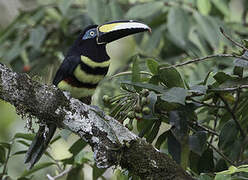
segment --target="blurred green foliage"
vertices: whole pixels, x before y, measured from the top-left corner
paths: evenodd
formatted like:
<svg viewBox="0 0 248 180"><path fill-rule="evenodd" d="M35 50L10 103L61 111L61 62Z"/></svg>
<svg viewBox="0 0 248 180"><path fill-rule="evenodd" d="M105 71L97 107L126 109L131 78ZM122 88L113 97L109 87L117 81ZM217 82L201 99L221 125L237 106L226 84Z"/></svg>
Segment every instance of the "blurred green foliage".
<svg viewBox="0 0 248 180"><path fill-rule="evenodd" d="M81 30L86 26L93 23L99 24L110 20L131 19L139 20L149 25L152 29L152 34L145 34L135 35L134 40L124 41L127 47L131 46L126 54L119 54L113 64L120 62L119 66L111 67L111 73L116 75L107 77L101 84L96 93L96 103L128 128L171 157L193 176L200 180L248 179L247 165L239 166L247 163L247 131L248 123L247 102L248 93L246 89L239 86L247 85L247 61L240 59L235 59L228 57L215 57L210 60L179 67L170 66L192 59L213 54L243 55L246 59L248 55L221 34L220 27L233 39L239 42L246 39L248 35L246 18L248 5L247 1L237 0L90 0L86 1L78 0L59 0L49 4L43 3L31 10L22 12L9 26L0 32L0 62L8 65L16 71L27 73L35 79L50 84L53 76L64 57L66 51ZM47 162L42 162L31 170L18 175L19 179L36 179L40 170L50 166L54 167L53 174L57 174L71 166L71 170L65 179L81 179L88 177L85 168L92 167L92 179L103 178L127 180L131 175L134 180L138 178L124 170L116 169L114 174L110 175L103 170L95 167L91 152L87 152L86 143L78 139L69 149L70 156L61 160L55 160L49 150L46 154L49 158ZM6 168L14 156L19 155L23 156L34 135L18 133L14 135L10 143L0 143L0 165L5 177L14 178ZM0 107L1 114L7 114L1 117L1 137L6 135L7 129L16 117L8 114L10 110L5 110L6 105L1 102ZM63 131L52 143L69 135ZM108 52L119 51L120 45L110 47ZM26 148L20 150L16 149L15 144L21 144ZM136 55L131 56L135 49ZM244 47L248 43L243 41ZM45 179L44 173L41 178Z"/></svg>

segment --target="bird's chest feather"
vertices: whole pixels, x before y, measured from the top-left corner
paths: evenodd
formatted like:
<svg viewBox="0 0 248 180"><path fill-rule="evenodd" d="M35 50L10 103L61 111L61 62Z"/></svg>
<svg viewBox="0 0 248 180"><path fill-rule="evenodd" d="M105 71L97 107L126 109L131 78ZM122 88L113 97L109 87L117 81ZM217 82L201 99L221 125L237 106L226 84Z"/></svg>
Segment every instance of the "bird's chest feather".
<svg viewBox="0 0 248 180"><path fill-rule="evenodd" d="M72 76L65 79L58 84L58 87L63 90L71 93L72 97L77 98L87 97L93 95L96 88L98 84L104 77L107 74L110 63L110 60L99 62L94 61L85 56L81 56L81 61L76 67L73 72Z"/></svg>
<svg viewBox="0 0 248 180"><path fill-rule="evenodd" d="M77 66L74 71L73 74L77 80L83 83L98 84L104 77L107 74L110 63L110 60L99 62L94 61L89 58L85 56L81 56L81 63L77 65Z"/></svg>

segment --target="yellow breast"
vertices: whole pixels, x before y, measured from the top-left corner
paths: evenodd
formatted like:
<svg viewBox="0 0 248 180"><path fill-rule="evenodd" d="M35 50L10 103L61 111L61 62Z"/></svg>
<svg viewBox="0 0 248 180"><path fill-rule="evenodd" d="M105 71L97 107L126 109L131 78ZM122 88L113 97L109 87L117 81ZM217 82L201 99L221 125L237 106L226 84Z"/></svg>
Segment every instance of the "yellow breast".
<svg viewBox="0 0 248 180"><path fill-rule="evenodd" d="M74 75L78 81L85 83L89 83L94 84L99 83L104 77L104 75L100 75L88 74L82 69L80 65L78 65L74 71Z"/></svg>

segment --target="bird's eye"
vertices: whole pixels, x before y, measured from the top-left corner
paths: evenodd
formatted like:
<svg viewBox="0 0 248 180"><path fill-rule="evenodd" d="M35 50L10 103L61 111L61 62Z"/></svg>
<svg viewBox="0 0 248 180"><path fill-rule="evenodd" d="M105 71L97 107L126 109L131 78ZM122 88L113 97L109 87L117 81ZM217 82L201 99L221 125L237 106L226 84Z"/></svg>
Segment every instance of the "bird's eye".
<svg viewBox="0 0 248 180"><path fill-rule="evenodd" d="M95 32L94 31L90 31L90 35L93 36L95 35Z"/></svg>

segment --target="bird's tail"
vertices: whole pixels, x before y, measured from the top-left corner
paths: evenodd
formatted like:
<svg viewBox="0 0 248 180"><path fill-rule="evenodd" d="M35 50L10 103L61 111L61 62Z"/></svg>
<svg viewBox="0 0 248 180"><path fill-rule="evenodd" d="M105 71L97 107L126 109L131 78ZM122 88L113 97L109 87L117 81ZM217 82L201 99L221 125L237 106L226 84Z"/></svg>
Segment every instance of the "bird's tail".
<svg viewBox="0 0 248 180"><path fill-rule="evenodd" d="M56 125L54 124L49 124L45 126L40 126L38 131L27 152L25 158L25 163L29 164L28 165L28 168L31 169L34 165L41 157L46 150L49 144L49 143L53 136L56 130Z"/></svg>

